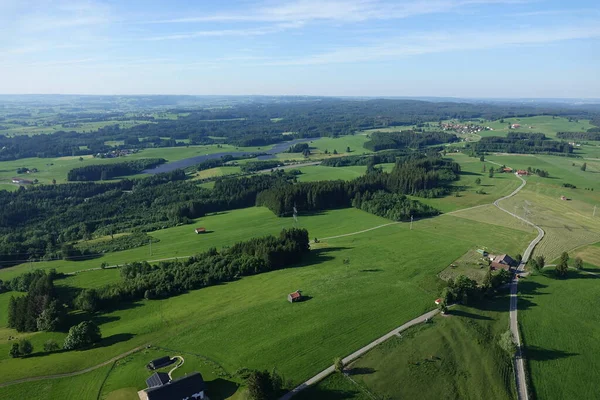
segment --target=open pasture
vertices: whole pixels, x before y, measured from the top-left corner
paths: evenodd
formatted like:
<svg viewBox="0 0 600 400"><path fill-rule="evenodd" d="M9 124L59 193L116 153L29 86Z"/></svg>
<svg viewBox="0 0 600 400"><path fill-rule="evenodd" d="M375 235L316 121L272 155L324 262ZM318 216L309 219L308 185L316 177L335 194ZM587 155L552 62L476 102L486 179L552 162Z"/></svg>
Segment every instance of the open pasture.
<svg viewBox="0 0 600 400"><path fill-rule="evenodd" d="M460 179L451 185L451 190L459 193L458 198L453 194L440 198L430 199L414 198L420 201L430 205L444 212L449 212L480 205L493 203L497 199L508 194L518 187L521 182L511 174L495 174L493 178L489 178L488 173L490 167L498 167L488 162L480 162L479 158L471 157L461 153L454 153L446 155L461 165L461 170ZM475 192L482 190L486 194L479 194ZM480 184L475 183L477 179L481 180ZM485 164L486 172L482 171Z"/></svg>
<svg viewBox="0 0 600 400"><path fill-rule="evenodd" d="M532 385L537 398L590 399L598 397L597 374L600 364L597 356L600 352L600 332L598 328L600 321L598 313L589 311L597 309L600 278L570 270L566 280L555 279L550 267L545 275L537 274L529 277L519 284L519 318L525 349L525 355L530 373Z"/></svg>
<svg viewBox="0 0 600 400"><path fill-rule="evenodd" d="M568 118L547 116L537 116L533 117L504 118L502 123L498 120L494 121L484 122L483 125L488 126L494 129L493 131L483 131L478 133L482 136L506 136L508 132L515 131L520 132L543 133L548 137L555 138L558 132L583 132L595 127L589 123L589 120L568 121ZM520 124L521 127L513 130L508 128L509 124Z"/></svg>
<svg viewBox="0 0 600 400"><path fill-rule="evenodd" d="M500 336L508 327L508 296L503 296L470 307L462 306L453 307L446 316L437 315L429 323L416 326L378 346L346 368L349 378L358 383L358 387L340 374L335 374L299 396L299 399L323 399L336 398L353 399L372 398L443 399L466 398L510 399L515 398L513 386L512 365L509 357L497 344ZM363 397L358 388L366 389L373 397ZM347 380L346 386L337 383L341 380ZM340 392L344 393L346 397L335 397Z"/></svg>
<svg viewBox="0 0 600 400"><path fill-rule="evenodd" d="M488 225L464 219L446 216L416 222L411 232L407 224L394 224L363 234L322 240L303 266L243 278L238 281L206 288L164 300L140 301L117 310L92 317L100 323L104 339L100 346L91 350L38 356L17 360L21 368L13 369L14 361L8 358L8 344L0 344L0 370L4 381L30 376L79 370L143 344L149 343L205 356L218 361L229 372L242 367L265 368L275 366L287 378L297 383L329 365L333 357L347 354L402 323L433 308L433 300L439 293L439 272L473 246L493 246L501 241L509 253L519 252L528 235L524 232L500 227L490 230ZM379 225L382 220L359 210L339 210L327 223L349 221L342 227L334 225L310 232L321 232L321 236L353 232L348 223L355 224L362 219L362 229ZM301 288L309 298L307 302L290 305L286 300L287 293ZM51 334L60 342L62 333L36 333L29 335L37 350ZM268 233L256 227L257 218L253 218L253 230ZM320 216L304 217L318 220Z"/></svg>

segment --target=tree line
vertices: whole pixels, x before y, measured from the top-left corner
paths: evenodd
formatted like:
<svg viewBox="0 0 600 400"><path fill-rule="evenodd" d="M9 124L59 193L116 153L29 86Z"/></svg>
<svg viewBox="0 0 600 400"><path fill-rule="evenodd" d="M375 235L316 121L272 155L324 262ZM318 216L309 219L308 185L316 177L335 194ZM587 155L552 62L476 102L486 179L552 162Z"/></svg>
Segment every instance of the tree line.
<svg viewBox="0 0 600 400"><path fill-rule="evenodd" d="M557 132L557 138L562 139L584 140L589 141L600 141L600 129L598 132L590 130L587 132Z"/></svg>
<svg viewBox="0 0 600 400"><path fill-rule="evenodd" d="M166 160L162 158L146 158L110 164L89 165L72 169L67 173L67 181L94 181L105 180L137 174L147 169L150 169L166 162Z"/></svg>
<svg viewBox="0 0 600 400"><path fill-rule="evenodd" d="M573 147L565 142L559 142L548 139L543 133L529 133L509 132L506 138L497 136L483 137L480 141L466 145L471 148L473 152L479 154L487 152L524 153L548 153L553 154L557 153L570 154L573 152Z"/></svg>
<svg viewBox="0 0 600 400"><path fill-rule="evenodd" d="M309 251L309 238L307 229L283 229L278 236L269 235L240 242L219 251L214 248L184 260L164 261L155 266L143 261L122 266L120 270L122 281L96 289L83 289L74 300L75 306L82 310L91 312L110 309L122 302L139 300L143 298L150 299L167 298L184 292L238 279L243 276L253 275L289 267L300 263Z"/></svg>
<svg viewBox="0 0 600 400"><path fill-rule="evenodd" d="M420 156L398 161L392 171L388 173L372 168L368 170L367 174L350 181L326 181L294 183L290 182L283 182L279 185L259 193L255 203L260 206L265 206L279 216L290 216L295 208L302 211L316 211L330 209L350 207L358 194L366 195L367 192L374 193L380 191L425 197L435 197L447 193L446 185L457 178L461 168L457 163L443 159L438 154L437 158ZM378 197L378 202L384 199Z"/></svg>
<svg viewBox="0 0 600 400"><path fill-rule="evenodd" d="M377 151L389 149L420 148L425 146L456 142L460 139L455 135L444 132L427 132L419 133L412 131L402 131L400 132L373 132L369 140L364 145L365 148L372 151Z"/></svg>

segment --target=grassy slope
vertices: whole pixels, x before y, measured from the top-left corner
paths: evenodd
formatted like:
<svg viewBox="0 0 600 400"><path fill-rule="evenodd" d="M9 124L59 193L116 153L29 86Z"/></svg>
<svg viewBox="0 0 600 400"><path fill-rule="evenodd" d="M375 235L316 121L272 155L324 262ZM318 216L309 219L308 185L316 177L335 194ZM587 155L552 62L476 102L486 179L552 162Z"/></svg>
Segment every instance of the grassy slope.
<svg viewBox="0 0 600 400"><path fill-rule="evenodd" d="M535 275L520 283L519 318L526 349L525 356L528 362L533 384L537 397L541 399L590 399L598 397L597 372L600 368L600 362L597 356L600 352L600 318L596 310L600 304L598 294L600 279L574 271L569 271L569 278L565 280L557 280L552 275L552 271L548 271L548 276Z"/></svg>
<svg viewBox="0 0 600 400"><path fill-rule="evenodd" d="M19 399L44 400L67 399L96 400L102 384L110 369L110 366L105 366L89 373L73 377L48 380L19 384L10 386L0 389L0 399ZM126 399L131 400L131 398Z"/></svg>
<svg viewBox="0 0 600 400"><path fill-rule="evenodd" d="M392 225L372 232L368 235L359 235L330 240L314 253L307 266L244 278L237 282L211 287L161 301L142 301L123 309L95 317L101 325L105 340L102 347L82 352L70 352L18 360L21 367L14 369L15 361L7 358L9 343L0 341L0 369L4 381L30 376L81 369L142 344L150 342L171 348L205 355L218 361L230 371L240 367L261 368L275 366L294 382L298 382L328 365L335 355L347 354L398 325L432 308L432 300L438 293L438 272L472 246L489 246L502 241L509 252L516 252L532 235L505 228L496 228L490 233L489 225L447 216L418 222L411 232L406 224ZM286 293L300 288L313 299L293 306L285 300ZM49 336L61 341L64 334L35 333L29 336L37 349ZM354 220L347 212L361 214L355 210L341 210L335 221ZM373 218L371 226L377 225L380 219L364 213L365 218ZM348 308L348 299L361 299ZM350 260L349 266L342 263L345 258Z"/></svg>
<svg viewBox="0 0 600 400"><path fill-rule="evenodd" d="M153 260L171 257L189 256L206 250L212 247L221 247L245 240L249 237L278 233L283 229L293 227L292 218L278 218L270 211L263 207L254 207L211 215L195 220L194 225L187 225L151 232L152 236L161 240L152 245L152 256L149 245L129 250L107 254L101 258L85 261L56 261L33 263L34 268L55 268L61 272L71 272L100 266L104 262L113 265L142 260ZM342 233L352 232L390 222L388 220L354 209L333 210L306 217L300 211L299 218L299 226L309 230L311 237L327 237ZM0 279L8 279L30 269L30 264L26 263L15 267L0 269ZM203 226L211 233L196 235L193 230L196 226Z"/></svg>
<svg viewBox="0 0 600 400"><path fill-rule="evenodd" d="M437 316L428 324L424 324L411 329L377 347L348 367L349 372L354 380L365 387L378 398L435 399L507 399L514 398L511 358L497 346L500 334L507 330L508 322L508 297L501 297L482 304L483 309L458 306L452 309L449 316ZM327 398L329 377L324 383L309 391L306 398Z"/></svg>
<svg viewBox="0 0 600 400"><path fill-rule="evenodd" d="M576 165L580 160L560 157L546 156L488 156L491 160L517 168L525 168L529 166L546 170L550 172L550 178L542 178L535 176L526 177L528 184L519 194L512 198L504 201L503 205L516 214L525 217L526 212L529 219L540 226L546 231L546 236L536 249L536 253L545 255L548 260L554 259L564 251L569 251L580 246L600 241L600 212L593 218L594 205L600 204L600 182L592 164L585 173ZM578 189L569 189L561 187L563 183L570 183L576 185ZM571 201L564 201L559 198L563 195L568 197ZM591 187L595 190L584 190Z"/></svg>

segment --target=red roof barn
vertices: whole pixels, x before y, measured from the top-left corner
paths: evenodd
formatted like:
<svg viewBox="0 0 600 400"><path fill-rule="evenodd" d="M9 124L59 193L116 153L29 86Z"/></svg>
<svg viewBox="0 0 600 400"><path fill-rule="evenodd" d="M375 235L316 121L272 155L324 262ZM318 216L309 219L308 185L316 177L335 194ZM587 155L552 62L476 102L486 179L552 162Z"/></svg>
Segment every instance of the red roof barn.
<svg viewBox="0 0 600 400"><path fill-rule="evenodd" d="M195 229L195 233L198 234L205 233L206 231L207 230L203 227L200 227Z"/></svg>
<svg viewBox="0 0 600 400"><path fill-rule="evenodd" d="M302 297L301 291L298 290L294 292L289 294L287 298L290 303L301 301Z"/></svg>

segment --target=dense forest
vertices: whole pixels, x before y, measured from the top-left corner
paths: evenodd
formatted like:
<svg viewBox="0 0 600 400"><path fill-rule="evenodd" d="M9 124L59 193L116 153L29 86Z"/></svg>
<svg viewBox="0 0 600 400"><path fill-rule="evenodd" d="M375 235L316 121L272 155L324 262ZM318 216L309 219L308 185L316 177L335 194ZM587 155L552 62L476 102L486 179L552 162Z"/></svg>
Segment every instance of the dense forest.
<svg viewBox="0 0 600 400"><path fill-rule="evenodd" d="M459 140L455 135L444 132L426 132L403 131L399 132L372 132L370 140L365 143L364 147L372 151L377 151L389 149L420 148L425 146L442 144L455 142Z"/></svg>
<svg viewBox="0 0 600 400"><path fill-rule="evenodd" d="M386 151L370 155L357 155L338 157L329 158L322 161L320 165L334 167L343 167L361 165L375 165L385 163L395 163L398 158L405 157L415 153L409 150L394 150L392 151Z"/></svg>
<svg viewBox="0 0 600 400"><path fill-rule="evenodd" d="M600 141L600 127L597 132L590 130L587 132L557 132L557 138L562 139L584 140L595 141Z"/></svg>
<svg viewBox="0 0 600 400"><path fill-rule="evenodd" d="M140 173L146 169L154 168L155 167L166 162L166 160L161 158L149 158L147 159L143 159L133 160L111 164L91 165L75 168L70 170L67 175L67 181L93 181L106 180Z"/></svg>
<svg viewBox="0 0 600 400"><path fill-rule="evenodd" d="M346 100L330 98L295 98L285 99L263 98L247 102L235 101L228 107L203 108L199 107L173 108L170 112L181 113L177 119L162 119L154 115L145 113L134 115L121 111L98 113L88 112L81 108L68 108L69 112L64 112L57 115L53 123L64 126L64 130L55 131L50 128L43 134L33 136L21 135L10 137L0 135L0 160L11 160L28 157L56 157L103 153L113 149L104 143L110 141L123 141L121 148L169 147L203 144L226 143L238 146L264 146L297 138L349 135L366 128L384 128L392 126L408 126L451 119L465 120L482 119L488 120L509 117L524 117L536 115L552 115L582 118L597 118L597 110L567 107L558 105L539 107L503 104L472 104L452 102L431 102L408 100ZM32 114L28 112L14 112L3 116L3 123L28 125ZM81 133L68 129L83 122L115 122L96 131ZM133 100L154 105L177 101L173 98L153 98L147 97ZM373 148L398 148L397 144L384 141L372 143ZM144 123L121 129L119 123L133 119ZM93 106L101 108L111 100L94 99ZM405 145L424 145L417 141Z"/></svg>
<svg viewBox="0 0 600 400"><path fill-rule="evenodd" d="M571 154L574 148L566 142L559 142L548 139L543 133L529 133L509 132L507 137L496 137L498 136L483 137L479 142L468 144L475 153L495 152L514 153L530 153Z"/></svg>
<svg viewBox="0 0 600 400"><path fill-rule="evenodd" d="M147 232L189 222L208 213L247 207L255 205L257 193L291 177L285 174L268 174L236 179L219 179L212 190L199 187L194 181L187 181L183 171L177 170L170 173L160 174L134 181L126 179L116 183L79 183L56 185L41 185L14 192L0 191L0 202L5 205L0 210L0 265L4 266L33 259L76 258L87 254L79 254L69 243L121 232Z"/></svg>
<svg viewBox="0 0 600 400"><path fill-rule="evenodd" d="M339 208L351 207L355 198L359 195L368 196L367 193L373 193L381 191L398 194L407 194L425 197L436 197L447 193L446 185L457 178L461 168L457 163L437 157L426 157L422 155L416 155L410 158L398 160L393 170L389 174L374 168L368 168L367 174L350 181L324 181L295 183L289 182L282 182L277 186L259 193L256 201L257 205L266 206L277 215L281 216L292 215L294 207L300 212L305 211L315 211ZM422 211L427 213L431 212L427 208L408 202L401 206L416 206L410 212L417 214ZM379 195L373 201L389 200ZM357 203L361 207L362 201Z"/></svg>

